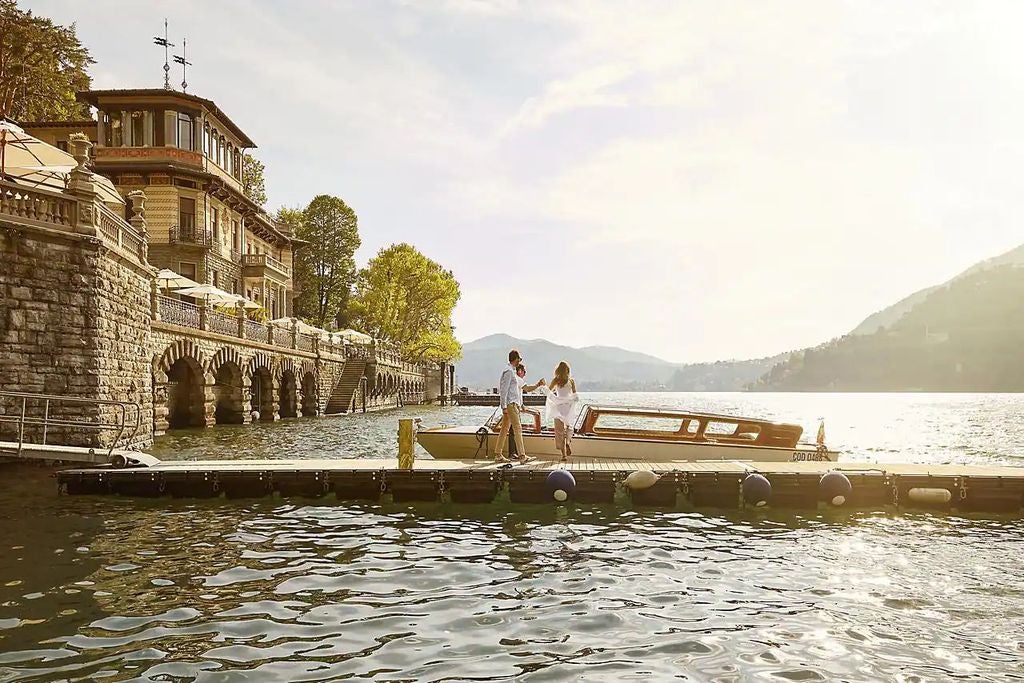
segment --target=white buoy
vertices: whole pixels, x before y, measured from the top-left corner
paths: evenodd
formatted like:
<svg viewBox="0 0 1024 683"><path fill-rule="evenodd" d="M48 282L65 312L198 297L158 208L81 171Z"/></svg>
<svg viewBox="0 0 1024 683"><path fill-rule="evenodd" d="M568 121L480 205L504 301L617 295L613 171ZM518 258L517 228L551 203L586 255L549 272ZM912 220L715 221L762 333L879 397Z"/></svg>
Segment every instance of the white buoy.
<svg viewBox="0 0 1024 683"><path fill-rule="evenodd" d="M914 502L924 504L942 504L949 503L952 498L952 493L948 489L940 488L920 488L917 487L909 489L908 494L909 499Z"/></svg>
<svg viewBox="0 0 1024 683"><path fill-rule="evenodd" d="M553 496L556 501L560 502L564 502L567 500L568 496L567 492L561 489L553 491Z"/></svg>
<svg viewBox="0 0 1024 683"><path fill-rule="evenodd" d="M661 476L649 470L637 470L627 475L623 482L627 488L635 491L649 488L659 481Z"/></svg>

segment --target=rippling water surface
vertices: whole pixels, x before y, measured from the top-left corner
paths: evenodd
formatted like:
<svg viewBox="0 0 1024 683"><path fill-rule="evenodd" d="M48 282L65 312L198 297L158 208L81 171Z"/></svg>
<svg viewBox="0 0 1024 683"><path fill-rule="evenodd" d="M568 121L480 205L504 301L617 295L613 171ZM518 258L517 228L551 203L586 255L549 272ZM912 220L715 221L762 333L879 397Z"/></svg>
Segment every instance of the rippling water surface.
<svg viewBox="0 0 1024 683"><path fill-rule="evenodd" d="M1015 516L960 516L875 512L636 511L622 506L356 505L327 501L178 501L56 496L50 470L0 465L0 680L268 681L613 680L1024 680L1024 522ZM996 395L873 395L619 394L595 397L605 402L685 406L798 421L813 435L819 417L826 417L829 444L855 459L1022 464L1024 397ZM180 433L161 439L154 451L162 457L356 457L394 455L396 412ZM408 408L426 424L476 422L491 412L485 408Z"/></svg>

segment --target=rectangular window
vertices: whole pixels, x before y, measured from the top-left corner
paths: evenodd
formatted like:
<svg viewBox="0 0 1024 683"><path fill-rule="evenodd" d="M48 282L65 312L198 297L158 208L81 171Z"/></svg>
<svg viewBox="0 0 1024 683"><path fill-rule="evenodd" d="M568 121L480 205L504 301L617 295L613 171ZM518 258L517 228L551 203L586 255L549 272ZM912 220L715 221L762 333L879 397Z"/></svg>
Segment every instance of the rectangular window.
<svg viewBox="0 0 1024 683"><path fill-rule="evenodd" d="M193 120L191 116L185 113L178 113L178 148L182 149L191 150L194 148L193 133Z"/></svg>
<svg viewBox="0 0 1024 683"><path fill-rule="evenodd" d="M129 114L131 139L129 146L140 147L146 145L145 124L145 112L134 111Z"/></svg>
<svg viewBox="0 0 1024 683"><path fill-rule="evenodd" d="M58 149L62 150L60 151L68 152L68 141L62 141L64 140L60 141L57 141L56 145Z"/></svg>
<svg viewBox="0 0 1024 683"><path fill-rule="evenodd" d="M111 146L118 147L123 146L124 140L122 125L122 112L115 112L111 118L109 127L110 133L110 138Z"/></svg>
<svg viewBox="0 0 1024 683"><path fill-rule="evenodd" d="M195 228L195 199L186 197L179 197L179 226L183 235L190 235L194 234Z"/></svg>
<svg viewBox="0 0 1024 683"><path fill-rule="evenodd" d="M217 207L211 207L211 223L212 233L215 240L219 240L219 213Z"/></svg>
<svg viewBox="0 0 1024 683"><path fill-rule="evenodd" d="M239 283L238 279L232 279L231 284L231 293L238 294L239 292Z"/></svg>
<svg viewBox="0 0 1024 683"><path fill-rule="evenodd" d="M179 262L178 272L182 275L196 282L196 277L197 266L195 263Z"/></svg>
<svg viewBox="0 0 1024 683"><path fill-rule="evenodd" d="M220 280L218 271L214 270L212 273L212 283L214 287L219 287L219 280Z"/></svg>
<svg viewBox="0 0 1024 683"><path fill-rule="evenodd" d="M240 232L239 221L235 220L232 223L232 246L236 251L240 249Z"/></svg>

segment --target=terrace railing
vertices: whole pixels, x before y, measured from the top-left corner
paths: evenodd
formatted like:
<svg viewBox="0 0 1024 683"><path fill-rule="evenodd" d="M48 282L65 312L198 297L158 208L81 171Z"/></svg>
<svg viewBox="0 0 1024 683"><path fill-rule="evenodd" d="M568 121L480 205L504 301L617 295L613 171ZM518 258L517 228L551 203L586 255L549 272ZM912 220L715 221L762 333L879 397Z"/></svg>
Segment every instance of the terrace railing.
<svg viewBox="0 0 1024 683"><path fill-rule="evenodd" d="M132 226L103 204L98 204L100 232L104 238L113 243L144 261L146 257L146 249L143 238Z"/></svg>
<svg viewBox="0 0 1024 683"><path fill-rule="evenodd" d="M60 193L37 189L28 189L20 185L6 181L0 181L0 216L41 224L50 224L65 227L74 227L77 223L78 198Z"/></svg>
<svg viewBox="0 0 1024 683"><path fill-rule="evenodd" d="M201 316L199 306L169 297L159 296L159 312L161 320L168 323L201 330Z"/></svg>

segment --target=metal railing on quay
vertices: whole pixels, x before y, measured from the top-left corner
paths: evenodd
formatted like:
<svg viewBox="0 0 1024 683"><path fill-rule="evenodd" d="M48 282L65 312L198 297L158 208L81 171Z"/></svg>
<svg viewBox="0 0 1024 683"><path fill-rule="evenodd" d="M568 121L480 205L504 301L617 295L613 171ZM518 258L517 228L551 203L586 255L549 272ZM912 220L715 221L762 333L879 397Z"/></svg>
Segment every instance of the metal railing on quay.
<svg viewBox="0 0 1024 683"><path fill-rule="evenodd" d="M26 445L46 445L51 429L56 428L100 432L107 430L116 432L108 449L108 458L119 445L129 446L141 426L142 410L139 403L35 393L0 391L0 424L17 424L17 453L20 457ZM88 415L77 419L67 414L69 405L97 407L97 415ZM26 427L41 427L41 439L39 443L26 441ZM112 410L113 420L107 422L102 414L104 406ZM59 412L54 417L54 408Z"/></svg>
<svg viewBox="0 0 1024 683"><path fill-rule="evenodd" d="M159 298L159 309L161 320L165 322L195 329L200 329L200 314L199 307L193 304L169 297L161 295ZM237 334L237 328L235 334Z"/></svg>

